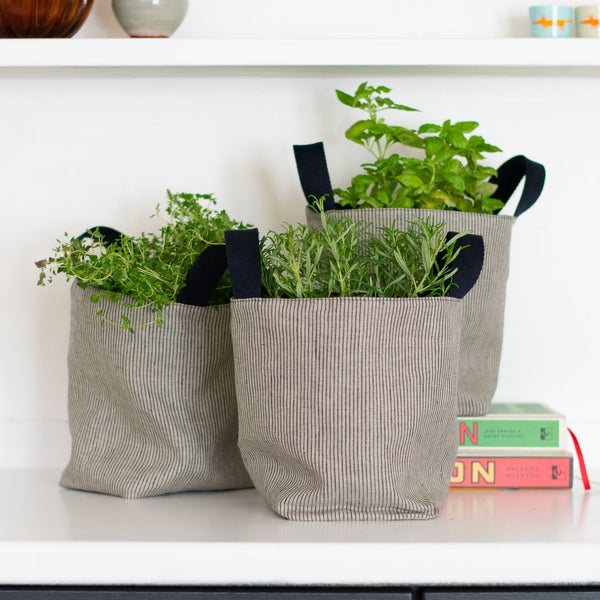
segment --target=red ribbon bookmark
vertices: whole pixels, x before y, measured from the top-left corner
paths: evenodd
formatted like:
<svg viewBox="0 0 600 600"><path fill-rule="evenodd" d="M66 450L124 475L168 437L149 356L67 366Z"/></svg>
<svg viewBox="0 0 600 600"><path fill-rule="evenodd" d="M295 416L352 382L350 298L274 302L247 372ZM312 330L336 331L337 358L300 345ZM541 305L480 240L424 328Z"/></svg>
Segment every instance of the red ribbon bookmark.
<svg viewBox="0 0 600 600"><path fill-rule="evenodd" d="M591 488L590 482L588 476L582 451L579 443L575 435L571 429L567 428L568 431L572 439L575 449L579 465L580 472L583 485L585 490L590 490Z"/></svg>

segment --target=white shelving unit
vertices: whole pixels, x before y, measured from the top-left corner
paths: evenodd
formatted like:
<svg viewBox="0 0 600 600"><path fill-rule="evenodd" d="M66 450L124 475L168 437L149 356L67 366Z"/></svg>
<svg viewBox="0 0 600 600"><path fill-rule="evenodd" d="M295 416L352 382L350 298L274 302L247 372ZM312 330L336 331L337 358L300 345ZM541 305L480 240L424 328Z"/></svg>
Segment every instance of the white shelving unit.
<svg viewBox="0 0 600 600"><path fill-rule="evenodd" d="M226 67L247 66L270 67L371 66L448 66L461 67L484 66L509 67L600 67L600 41L592 39L540 39L524 38L486 39L139 39L62 39L0 40L0 67Z"/></svg>
<svg viewBox="0 0 600 600"><path fill-rule="evenodd" d="M336 523L298 523L285 521L273 514L255 491L182 494L132 501L58 488L59 470L33 469L0 469L0 506L5 517L0 526L0 585L241 585L414 586L431 585L600 585L600 498L598 485L585 494L577 480L574 491L452 491L440 519L424 522ZM341 67L456 68L540 69L549 74L553 68L584 68L591 72L600 66L600 40L577 39L550 40L523 38L499 39L184 39L153 40L81 39L0 40L0 71L16 79L32 68L45 74L60 69L314 68ZM48 424L39 421L20 437L33 447ZM64 431L58 427L52 443L62 440ZM5 448L18 447L7 434ZM23 424L9 421L8 432Z"/></svg>

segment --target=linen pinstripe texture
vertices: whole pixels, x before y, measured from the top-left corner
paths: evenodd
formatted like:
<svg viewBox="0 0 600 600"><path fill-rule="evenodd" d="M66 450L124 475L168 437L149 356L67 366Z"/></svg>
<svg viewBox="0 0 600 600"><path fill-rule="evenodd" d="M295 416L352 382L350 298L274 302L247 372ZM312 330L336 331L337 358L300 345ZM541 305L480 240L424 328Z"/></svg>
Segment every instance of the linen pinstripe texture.
<svg viewBox="0 0 600 600"><path fill-rule="evenodd" d="M460 329L461 301L450 298L392 299L371 298L259 299L232 300L232 332L239 419L239 444L243 459L256 487L276 513L293 520L391 520L435 518L447 494L458 445L456 394Z"/></svg>
<svg viewBox="0 0 600 600"><path fill-rule="evenodd" d="M488 412L496 388L502 347L506 290L509 268L509 258L511 231L516 218L508 216L419 209L379 209L328 211L328 216L342 215L353 220L359 219L369 224L370 229L374 234L382 226L390 227L394 224L399 229L406 229L415 218L432 219L437 223L445 223L446 230L460 232L468 230L483 237L485 248L485 257L481 274L476 284L464 299L462 333L459 364L458 405L459 415L482 415ZM320 216L307 207L306 214L308 224L320 228Z"/></svg>
<svg viewBox="0 0 600 600"><path fill-rule="evenodd" d="M126 309L121 302L101 300L100 304L91 304L90 296L95 290L81 288L75 283L71 289L71 329L68 355L69 385L69 423L72 440L71 458L60 479L62 486L133 498L190 490L213 490L251 487L251 482L242 462L237 443L237 413L230 327L230 308L197 307L176 303L164 308L165 325L143 327L132 333L112 324L103 325L96 313L101 307L107 319L118 322L123 311L130 317L134 326L154 320L150 308Z"/></svg>

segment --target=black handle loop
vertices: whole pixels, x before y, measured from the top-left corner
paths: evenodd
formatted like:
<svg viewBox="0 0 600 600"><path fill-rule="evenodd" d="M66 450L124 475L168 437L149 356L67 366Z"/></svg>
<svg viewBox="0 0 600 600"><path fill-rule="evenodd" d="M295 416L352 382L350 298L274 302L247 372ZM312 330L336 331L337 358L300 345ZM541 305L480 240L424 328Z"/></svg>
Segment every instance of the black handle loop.
<svg viewBox="0 0 600 600"><path fill-rule="evenodd" d="M543 165L533 161L522 155L518 155L508 160L499 167L497 177L490 178L490 182L499 185L492 197L499 199L506 204L524 177L524 183L523 190L513 216L518 217L532 207L540 196L545 182L545 169Z"/></svg>
<svg viewBox="0 0 600 600"><path fill-rule="evenodd" d="M97 226L88 229L76 239L81 240L91 237L89 233L99 233L102 237L102 241L103 245L108 246L114 243L119 243L124 234L113 228L105 226Z"/></svg>
<svg viewBox="0 0 600 600"><path fill-rule="evenodd" d="M452 279L453 284L446 295L449 297L461 299L465 297L471 290L477 281L481 273L484 261L485 251L483 237L475 234L465 234L458 239L456 244L463 247L451 265L452 268L456 268L457 270ZM448 241L457 234L453 232L448 232L446 238Z"/></svg>
<svg viewBox="0 0 600 600"><path fill-rule="evenodd" d="M177 299L178 303L201 307L209 306L211 298L227 267L226 249L224 244L208 246L196 259L186 276L185 285L179 293Z"/></svg>
<svg viewBox="0 0 600 600"><path fill-rule="evenodd" d="M229 267L233 290L234 299L257 298L262 296L262 279L259 234L257 228L242 230L231 230L225 232L227 260Z"/></svg>
<svg viewBox="0 0 600 600"><path fill-rule="evenodd" d="M311 207L315 208L314 204L316 200L325 197L324 208L326 210L342 209L342 207L334 201L332 188L325 155L324 146L322 142L306 145L293 145L295 159L301 185L303 191L307 202Z"/></svg>

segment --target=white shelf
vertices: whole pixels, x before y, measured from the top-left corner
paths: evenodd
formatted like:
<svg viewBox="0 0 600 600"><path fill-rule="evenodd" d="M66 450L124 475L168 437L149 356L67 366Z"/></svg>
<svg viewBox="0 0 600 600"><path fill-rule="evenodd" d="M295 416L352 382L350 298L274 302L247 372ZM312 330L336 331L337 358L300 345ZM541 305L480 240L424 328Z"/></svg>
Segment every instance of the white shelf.
<svg viewBox="0 0 600 600"><path fill-rule="evenodd" d="M449 66L461 67L484 66L511 67L600 66L600 39L538 39L526 38L486 39L134 39L56 39L0 40L0 67L248 67L395 66Z"/></svg>
<svg viewBox="0 0 600 600"><path fill-rule="evenodd" d="M272 512L254 489L227 492L185 493L138 500L128 500L97 494L63 489L58 486L59 470L0 469L0 476L0 584L129 585L410 585L485 584L507 585L600 584L600 486L586 493L578 480L573 490L451 490L439 519L428 521L330 522L309 523L286 521ZM595 481L600 472L590 472Z"/></svg>

